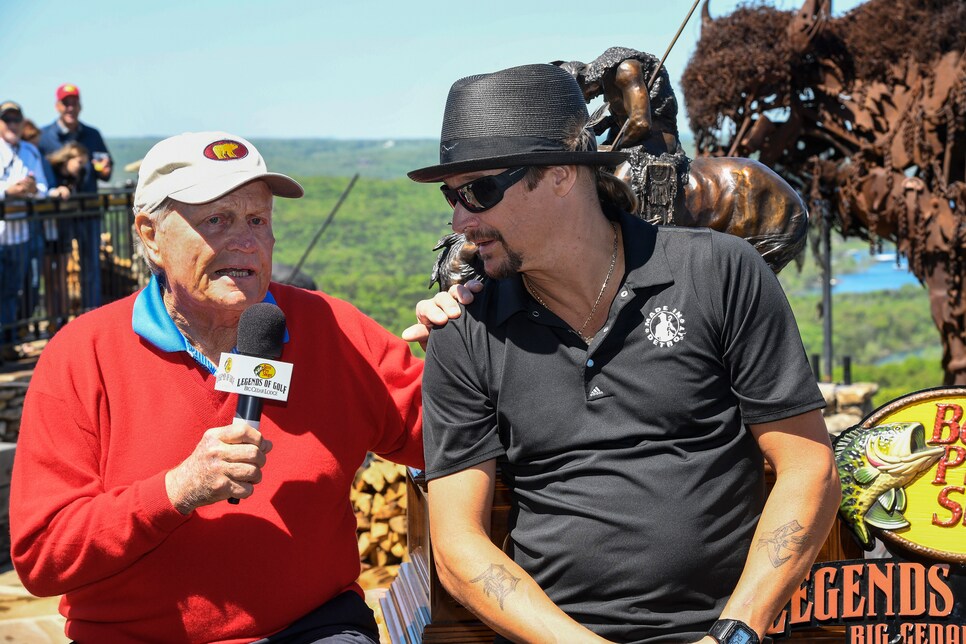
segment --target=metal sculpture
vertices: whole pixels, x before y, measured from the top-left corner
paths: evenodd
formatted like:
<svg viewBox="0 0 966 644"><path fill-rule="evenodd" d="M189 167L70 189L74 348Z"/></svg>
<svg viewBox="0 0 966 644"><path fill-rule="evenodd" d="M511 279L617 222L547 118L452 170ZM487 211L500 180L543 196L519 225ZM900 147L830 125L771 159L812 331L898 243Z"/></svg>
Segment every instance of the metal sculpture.
<svg viewBox="0 0 966 644"><path fill-rule="evenodd" d="M756 155L806 196L814 218L831 221L843 234L864 236L873 244L888 238L908 260L912 271L929 290L932 317L942 337L945 384L966 384L966 300L963 293L963 275L966 268L966 57L966 4L960 0L872 0L833 20L831 0L806 0L798 12L787 12L760 5L741 7L729 16L711 19L707 0L703 9L701 38L682 79L689 119L700 155Z"/></svg>
<svg viewBox="0 0 966 644"><path fill-rule="evenodd" d="M801 252L805 244L807 229L807 214L802 200L793 188L765 165L755 160L742 158L713 158L689 159L681 148L677 127L677 103L667 71L654 55L623 47L611 47L588 65L578 61L557 62L575 76L588 102L601 95L606 103L591 118L591 125L606 147L630 152L631 158L616 169L615 174L630 185L639 199L638 215L654 223L711 228L741 237L752 243L776 273Z"/></svg>

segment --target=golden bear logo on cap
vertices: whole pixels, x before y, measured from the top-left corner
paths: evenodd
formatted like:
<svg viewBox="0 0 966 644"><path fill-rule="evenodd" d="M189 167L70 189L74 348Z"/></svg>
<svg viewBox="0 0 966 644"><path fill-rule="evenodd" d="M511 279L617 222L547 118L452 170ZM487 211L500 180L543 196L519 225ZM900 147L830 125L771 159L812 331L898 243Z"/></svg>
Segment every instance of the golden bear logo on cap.
<svg viewBox="0 0 966 644"><path fill-rule="evenodd" d="M208 145L204 150L204 156L209 159L214 160L231 160L245 158L248 154L248 148L240 142L231 140L219 140Z"/></svg>

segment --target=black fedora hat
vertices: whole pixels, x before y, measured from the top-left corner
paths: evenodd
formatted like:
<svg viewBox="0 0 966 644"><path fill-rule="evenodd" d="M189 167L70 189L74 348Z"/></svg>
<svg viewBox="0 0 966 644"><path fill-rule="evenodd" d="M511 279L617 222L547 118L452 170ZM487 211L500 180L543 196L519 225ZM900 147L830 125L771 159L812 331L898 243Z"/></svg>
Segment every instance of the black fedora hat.
<svg viewBox="0 0 966 644"><path fill-rule="evenodd" d="M586 165L615 166L628 158L628 154L621 152L597 152L594 136L578 137L579 132L589 118L582 90L571 74L557 66L546 64L532 64L460 79L451 87L444 113L440 144L440 164L408 172L410 179L419 182L434 182L455 174L515 166L540 165ZM586 149L572 150L574 140L584 140Z"/></svg>

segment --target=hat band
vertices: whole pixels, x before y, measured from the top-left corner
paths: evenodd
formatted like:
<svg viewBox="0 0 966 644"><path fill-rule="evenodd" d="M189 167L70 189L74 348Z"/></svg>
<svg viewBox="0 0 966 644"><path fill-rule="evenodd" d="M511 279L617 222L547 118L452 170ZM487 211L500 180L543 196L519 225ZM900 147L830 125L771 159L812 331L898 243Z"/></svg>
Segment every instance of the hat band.
<svg viewBox="0 0 966 644"><path fill-rule="evenodd" d="M573 152L563 146L561 141L542 137L524 136L512 136L510 137L488 137L468 138L442 141L440 145L440 164L446 164L505 156L549 152L554 153Z"/></svg>

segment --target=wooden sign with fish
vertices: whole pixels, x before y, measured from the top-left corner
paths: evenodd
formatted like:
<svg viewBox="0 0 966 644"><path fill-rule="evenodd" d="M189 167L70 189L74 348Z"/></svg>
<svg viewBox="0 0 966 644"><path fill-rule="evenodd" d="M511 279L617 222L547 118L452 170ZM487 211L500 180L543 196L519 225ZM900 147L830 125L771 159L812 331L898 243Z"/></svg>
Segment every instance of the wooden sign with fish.
<svg viewBox="0 0 966 644"><path fill-rule="evenodd" d="M936 561L966 564L966 419L966 387L946 387L919 391L899 398L876 410L861 423L846 430L834 441L835 457L842 485L840 516L864 549L872 550L878 536L890 547L895 546Z"/></svg>

